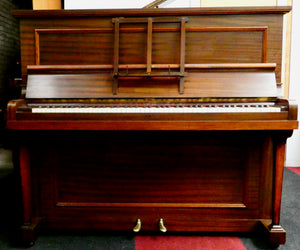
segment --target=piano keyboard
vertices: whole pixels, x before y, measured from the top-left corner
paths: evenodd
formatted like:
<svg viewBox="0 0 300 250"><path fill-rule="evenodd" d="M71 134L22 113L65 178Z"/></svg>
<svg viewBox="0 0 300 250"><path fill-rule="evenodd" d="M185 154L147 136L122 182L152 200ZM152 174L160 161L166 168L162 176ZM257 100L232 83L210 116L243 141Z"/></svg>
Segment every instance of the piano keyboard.
<svg viewBox="0 0 300 250"><path fill-rule="evenodd" d="M112 113L116 114L121 113L232 113L253 113L265 112L267 113L274 112L272 113L281 112L281 107L269 103L249 104L242 104L199 104L177 105L170 105L166 104L162 105L107 105L91 105L87 107L86 105L61 105L57 104L53 105L37 105L36 107L32 107L32 113Z"/></svg>

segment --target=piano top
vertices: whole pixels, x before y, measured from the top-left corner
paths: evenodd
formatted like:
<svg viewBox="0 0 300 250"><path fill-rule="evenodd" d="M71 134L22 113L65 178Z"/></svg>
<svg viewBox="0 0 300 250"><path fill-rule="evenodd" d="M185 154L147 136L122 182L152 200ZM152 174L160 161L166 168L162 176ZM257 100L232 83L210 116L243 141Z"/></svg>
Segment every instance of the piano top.
<svg viewBox="0 0 300 250"><path fill-rule="evenodd" d="M290 12L292 10L292 6L269 6L265 7L212 7L190 8L153 8L131 9L109 9L87 10L20 10L14 10L11 12L14 17L19 18L42 18L47 17L45 18L53 17L51 18L62 17L91 17L98 16L96 17L107 16L120 16L124 17L131 16L138 16L173 15L184 15L188 16L199 15L221 15L244 14L282 14Z"/></svg>

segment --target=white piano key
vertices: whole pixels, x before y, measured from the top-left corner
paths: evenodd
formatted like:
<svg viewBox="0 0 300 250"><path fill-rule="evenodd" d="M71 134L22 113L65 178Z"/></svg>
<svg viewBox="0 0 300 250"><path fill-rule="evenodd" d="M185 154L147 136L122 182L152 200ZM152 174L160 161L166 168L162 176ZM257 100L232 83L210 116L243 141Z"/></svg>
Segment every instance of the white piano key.
<svg viewBox="0 0 300 250"><path fill-rule="evenodd" d="M163 106L155 107L156 106L148 107L139 107L135 106L131 107L78 107L62 107L64 106L56 107L43 107L41 106L32 108L32 113L112 113L116 114L121 113L154 113L152 114L161 113L255 113L264 112L268 113L273 112L281 112L281 108L270 105L248 105L250 104L224 105L219 104L217 105L197 105L197 107L194 105L189 106L173 107L161 107Z"/></svg>

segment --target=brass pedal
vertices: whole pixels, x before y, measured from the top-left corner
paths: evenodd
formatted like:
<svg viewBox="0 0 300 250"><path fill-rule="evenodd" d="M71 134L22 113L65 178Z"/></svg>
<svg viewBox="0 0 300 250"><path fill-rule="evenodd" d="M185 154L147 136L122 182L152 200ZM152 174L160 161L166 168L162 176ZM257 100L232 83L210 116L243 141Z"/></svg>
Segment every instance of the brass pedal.
<svg viewBox="0 0 300 250"><path fill-rule="evenodd" d="M160 231L164 233L167 232L167 228L165 227L164 222L162 218L160 218L159 223L159 227Z"/></svg>
<svg viewBox="0 0 300 250"><path fill-rule="evenodd" d="M140 220L138 217L137 222L134 228L133 227L133 231L137 233L138 232L142 229L141 228L142 224L141 219Z"/></svg>

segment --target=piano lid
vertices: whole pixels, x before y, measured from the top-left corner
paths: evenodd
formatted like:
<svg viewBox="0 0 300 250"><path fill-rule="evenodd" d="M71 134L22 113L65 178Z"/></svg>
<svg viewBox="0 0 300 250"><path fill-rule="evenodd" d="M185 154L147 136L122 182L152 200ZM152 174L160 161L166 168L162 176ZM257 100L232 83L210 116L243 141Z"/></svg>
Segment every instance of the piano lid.
<svg viewBox="0 0 300 250"><path fill-rule="evenodd" d="M124 72L119 70L117 92L113 94L113 87L115 79L112 73L112 68L94 65L90 66L28 66L28 78L26 94L26 99L87 98L204 98L251 98L256 97L260 98L264 97L271 98L277 97L277 92L275 72L275 64L261 63L257 64L201 64L185 65L186 72L184 76L173 75L171 71L180 65L171 65L165 69L161 64L160 69L157 75L154 69L152 74L148 76L136 73L139 69L144 70L142 66L138 67L135 65L134 74L128 73L126 69L132 66L119 65L120 69L125 68ZM180 78L183 78L183 93L179 92ZM164 74L161 73L163 69Z"/></svg>

